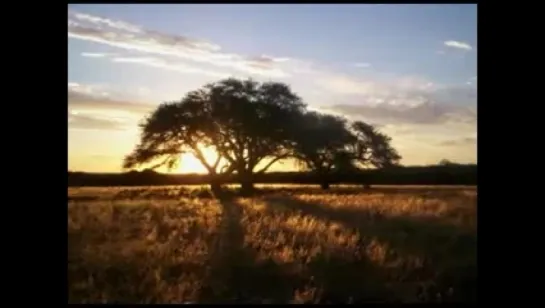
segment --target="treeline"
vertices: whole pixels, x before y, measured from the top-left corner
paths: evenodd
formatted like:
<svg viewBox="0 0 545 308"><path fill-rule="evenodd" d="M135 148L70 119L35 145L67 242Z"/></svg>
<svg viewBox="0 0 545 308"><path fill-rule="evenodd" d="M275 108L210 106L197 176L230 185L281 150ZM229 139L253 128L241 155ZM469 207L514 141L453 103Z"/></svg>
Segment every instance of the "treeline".
<svg viewBox="0 0 545 308"><path fill-rule="evenodd" d="M477 185L477 165L467 165L451 164L446 165L399 167L383 169L373 169L365 170L355 173L339 173L331 174L330 184L391 185ZM164 174L149 170L139 172L135 171L124 173L96 173L68 172L68 187L89 186L135 186L168 185L198 185L210 183L210 174ZM320 178L315 173L309 172L268 172L270 173L255 174L253 178L255 184L321 184ZM241 183L236 173L224 178L223 183L228 184Z"/></svg>

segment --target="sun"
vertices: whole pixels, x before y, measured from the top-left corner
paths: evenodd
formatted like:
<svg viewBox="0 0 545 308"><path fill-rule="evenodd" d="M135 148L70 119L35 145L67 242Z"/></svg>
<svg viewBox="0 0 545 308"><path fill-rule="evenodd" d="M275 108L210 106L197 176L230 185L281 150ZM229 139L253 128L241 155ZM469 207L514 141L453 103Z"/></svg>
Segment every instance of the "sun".
<svg viewBox="0 0 545 308"><path fill-rule="evenodd" d="M193 154L189 153L185 153L181 155L179 166L175 172L178 173L192 173L205 174L209 172L202 164L199 159L196 158ZM218 156L217 152L211 148L207 148L200 146L200 148L206 160L209 165L213 165L216 160ZM220 167L222 167L223 163L222 165L220 161Z"/></svg>

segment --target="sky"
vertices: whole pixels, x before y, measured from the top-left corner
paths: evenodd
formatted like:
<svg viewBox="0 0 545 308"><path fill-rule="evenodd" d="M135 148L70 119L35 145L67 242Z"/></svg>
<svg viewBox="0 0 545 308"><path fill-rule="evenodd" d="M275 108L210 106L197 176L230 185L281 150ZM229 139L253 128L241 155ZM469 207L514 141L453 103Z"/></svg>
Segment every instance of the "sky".
<svg viewBox="0 0 545 308"><path fill-rule="evenodd" d="M276 81L288 84L311 109L345 116L348 120L361 120L375 125L382 131L392 137L392 145L401 153L403 165L419 165L434 164L443 159L461 163L477 163L477 8L475 4L374 4L273 5L213 4L192 5L186 4L82 4L68 6L68 154L70 170L93 172L120 172L123 157L132 151L139 139L138 122L161 103L181 99L187 92L226 77L252 78L258 81ZM191 158L185 156L179 172L200 171ZM273 166L271 170L288 170L294 166L291 162Z"/></svg>

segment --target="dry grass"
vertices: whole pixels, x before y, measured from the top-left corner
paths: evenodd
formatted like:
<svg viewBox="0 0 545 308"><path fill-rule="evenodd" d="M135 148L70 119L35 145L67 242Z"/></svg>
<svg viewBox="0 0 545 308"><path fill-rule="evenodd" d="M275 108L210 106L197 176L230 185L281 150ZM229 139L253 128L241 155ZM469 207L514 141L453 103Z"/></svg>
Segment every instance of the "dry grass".
<svg viewBox="0 0 545 308"><path fill-rule="evenodd" d="M113 188L91 188L69 189L68 225L69 261L69 301L75 302L179 303L184 302L291 303L434 302L457 301L475 301L476 287L476 189L469 187L443 187L379 188L363 191L359 188L345 186L325 192L314 187L294 186L267 187L267 193L253 198L235 198L219 201L202 195L202 188L183 189L179 187Z"/></svg>

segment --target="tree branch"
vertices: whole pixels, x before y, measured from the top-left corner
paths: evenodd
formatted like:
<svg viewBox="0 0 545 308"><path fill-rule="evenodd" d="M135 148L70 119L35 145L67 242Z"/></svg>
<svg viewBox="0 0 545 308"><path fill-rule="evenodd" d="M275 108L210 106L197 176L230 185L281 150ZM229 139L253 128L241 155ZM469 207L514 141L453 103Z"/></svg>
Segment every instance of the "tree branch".
<svg viewBox="0 0 545 308"><path fill-rule="evenodd" d="M261 174L263 173L276 162L279 160L283 159L288 157L288 155L281 155L276 157L272 160L264 167L260 170L255 173L257 174Z"/></svg>
<svg viewBox="0 0 545 308"><path fill-rule="evenodd" d="M218 156L213 166L213 169L216 170L217 170L217 168L220 162L222 157L220 153L216 153L219 155Z"/></svg>
<svg viewBox="0 0 545 308"><path fill-rule="evenodd" d="M210 173L215 173L216 170L211 167L206 160L202 152L196 145L192 145L191 147L195 156L205 167L209 172Z"/></svg>

